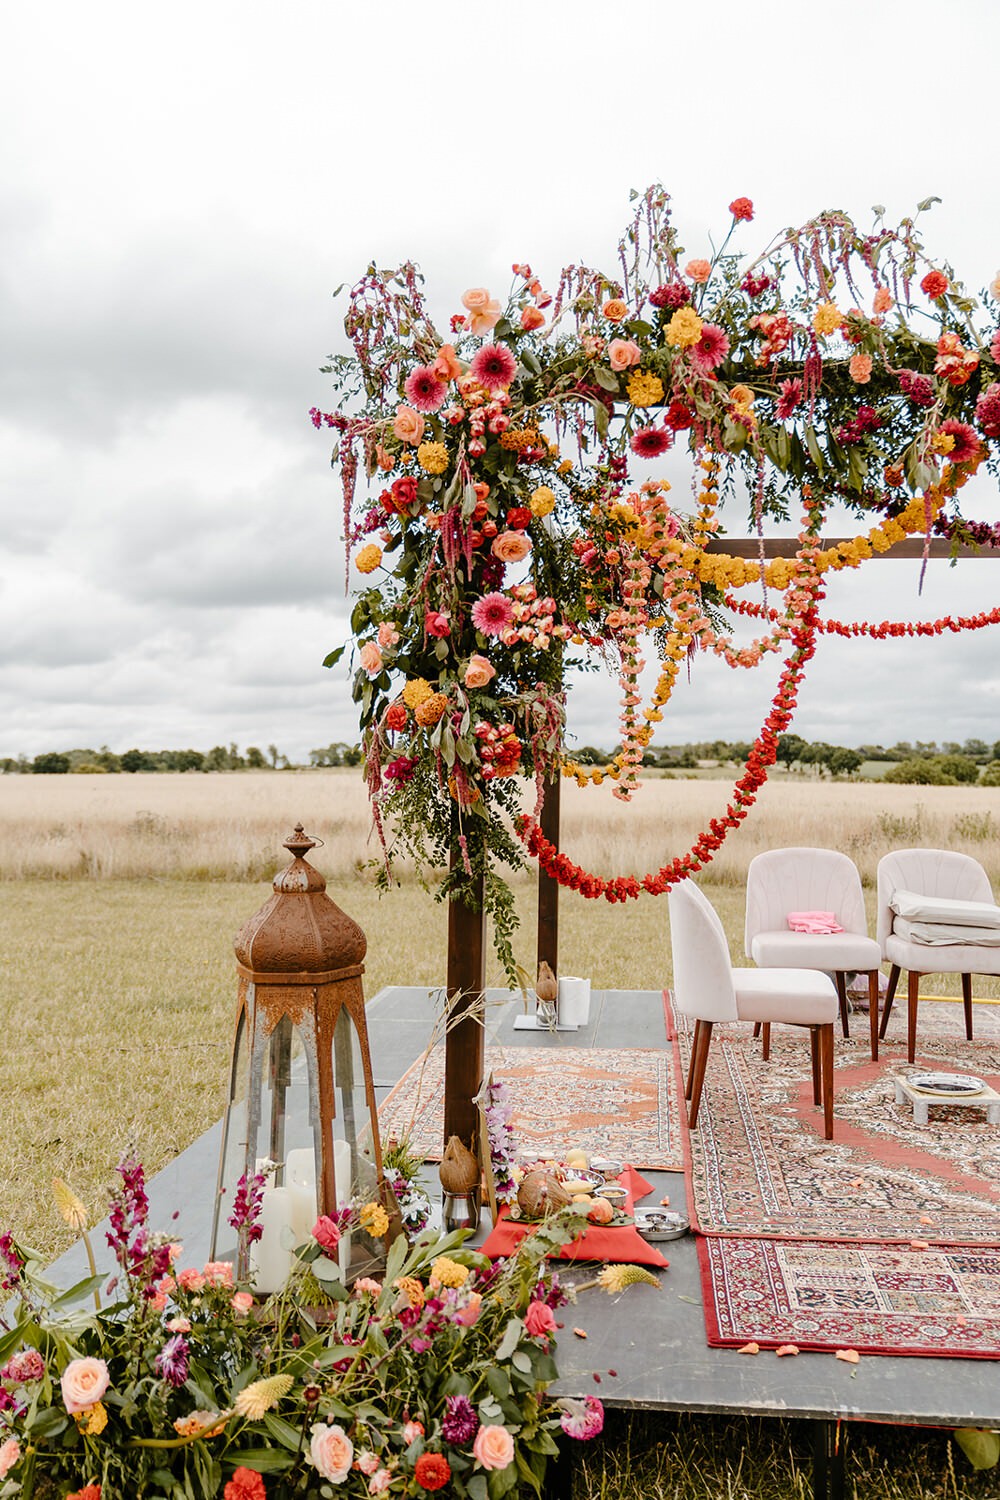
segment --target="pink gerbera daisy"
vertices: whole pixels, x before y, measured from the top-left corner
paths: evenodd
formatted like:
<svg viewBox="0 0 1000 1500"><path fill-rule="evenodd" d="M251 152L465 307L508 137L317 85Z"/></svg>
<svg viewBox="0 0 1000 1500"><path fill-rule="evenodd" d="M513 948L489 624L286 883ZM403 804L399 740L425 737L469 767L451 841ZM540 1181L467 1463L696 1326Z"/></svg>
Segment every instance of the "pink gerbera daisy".
<svg viewBox="0 0 1000 1500"><path fill-rule="evenodd" d="M708 371L716 369L723 361L728 353L730 345L728 337L719 326L706 322L702 327L700 338L691 350L692 361L699 370Z"/></svg>
<svg viewBox="0 0 1000 1500"><path fill-rule="evenodd" d="M967 463L979 456L981 445L974 430L971 426L956 419L948 419L942 423L939 430L953 438L954 445L947 457L955 464Z"/></svg>
<svg viewBox="0 0 1000 1500"><path fill-rule="evenodd" d="M780 392L780 397L776 405L775 414L778 420L785 421L791 417L803 398L803 385L801 380L795 379L787 379L781 383Z"/></svg>
<svg viewBox="0 0 1000 1500"><path fill-rule="evenodd" d="M438 411L443 405L447 395L447 385L439 378L432 365L416 367L407 378L404 388L407 399L416 410L423 413L433 413Z"/></svg>
<svg viewBox="0 0 1000 1500"><path fill-rule="evenodd" d="M669 430L653 426L637 429L631 440L631 448L633 452L642 457L653 459L659 457L671 447L673 442L673 435Z"/></svg>
<svg viewBox="0 0 1000 1500"><path fill-rule="evenodd" d="M498 636L512 624L514 616L512 602L499 592L492 592L477 600L472 609L472 619L476 629L488 636Z"/></svg>
<svg viewBox="0 0 1000 1500"><path fill-rule="evenodd" d="M508 387L516 372L516 362L509 349L501 344L490 344L482 347L473 358L471 369L473 374L480 384L491 390L499 389Z"/></svg>

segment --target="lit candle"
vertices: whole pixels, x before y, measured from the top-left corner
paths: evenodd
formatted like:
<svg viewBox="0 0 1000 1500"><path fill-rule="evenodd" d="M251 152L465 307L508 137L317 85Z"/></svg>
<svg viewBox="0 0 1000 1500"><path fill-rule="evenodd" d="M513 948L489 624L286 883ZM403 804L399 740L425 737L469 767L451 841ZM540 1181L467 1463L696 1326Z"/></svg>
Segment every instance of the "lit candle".
<svg viewBox="0 0 1000 1500"><path fill-rule="evenodd" d="M283 1289L291 1272L292 1254L287 1244L285 1231L293 1228L294 1200L292 1190L286 1187L268 1187L262 1192L260 1217L261 1237L250 1248L250 1279L253 1290L267 1294Z"/></svg>

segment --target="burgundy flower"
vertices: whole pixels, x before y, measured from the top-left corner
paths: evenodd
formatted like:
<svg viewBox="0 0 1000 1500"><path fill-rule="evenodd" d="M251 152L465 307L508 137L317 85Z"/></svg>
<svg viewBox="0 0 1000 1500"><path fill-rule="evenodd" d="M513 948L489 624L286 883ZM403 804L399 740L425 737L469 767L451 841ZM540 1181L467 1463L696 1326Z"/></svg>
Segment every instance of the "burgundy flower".
<svg viewBox="0 0 1000 1500"><path fill-rule="evenodd" d="M761 295L772 286L772 278L765 274L755 274L751 272L747 272L740 284L741 288L750 296L754 298Z"/></svg>
<svg viewBox="0 0 1000 1500"><path fill-rule="evenodd" d="M248 1179L245 1173L239 1179L234 1196L233 1209L228 1221L230 1225L238 1231L245 1230L248 1242L252 1244L256 1242L262 1237L263 1227L260 1222L262 1198L266 1180L263 1174L254 1174Z"/></svg>
<svg viewBox="0 0 1000 1500"><path fill-rule="evenodd" d="M994 382L980 395L976 403L975 416L985 434L990 437L1000 437L1000 383Z"/></svg>
<svg viewBox="0 0 1000 1500"><path fill-rule="evenodd" d="M684 283L680 281L675 281L658 286L652 290L649 296L650 303L656 308L675 310L687 304L691 298L690 288Z"/></svg>
<svg viewBox="0 0 1000 1500"><path fill-rule="evenodd" d="M508 388L516 373L516 363L509 349L505 345L493 343L482 347L475 356L472 362L471 371L480 384L491 390Z"/></svg>
<svg viewBox="0 0 1000 1500"><path fill-rule="evenodd" d="M182 1334L177 1334L167 1342L156 1357L154 1363L158 1372L167 1383L175 1387L180 1387L187 1381L189 1369L188 1346Z"/></svg>
<svg viewBox="0 0 1000 1500"><path fill-rule="evenodd" d="M916 405L924 407L931 405L934 400L934 386L932 380L927 376L911 370L902 370L899 375L899 381L901 389Z"/></svg>
<svg viewBox="0 0 1000 1500"><path fill-rule="evenodd" d="M803 385L800 379L788 379L782 382L780 389L780 396L775 409L775 414L778 420L785 421L791 417L803 398Z"/></svg>
<svg viewBox="0 0 1000 1500"><path fill-rule="evenodd" d="M446 1398L446 1412L442 1422L442 1436L445 1441L454 1446L463 1446L472 1440L479 1428L479 1421L475 1409L466 1396L460 1395Z"/></svg>
<svg viewBox="0 0 1000 1500"><path fill-rule="evenodd" d="M651 459L659 457L671 447L673 442L673 433L666 429L651 426L638 429L633 436L630 444L632 451L639 456Z"/></svg>
<svg viewBox="0 0 1000 1500"><path fill-rule="evenodd" d="M412 780L417 764L416 760L405 756L401 756L386 765L384 774L387 779L396 783L397 787L404 785Z"/></svg>

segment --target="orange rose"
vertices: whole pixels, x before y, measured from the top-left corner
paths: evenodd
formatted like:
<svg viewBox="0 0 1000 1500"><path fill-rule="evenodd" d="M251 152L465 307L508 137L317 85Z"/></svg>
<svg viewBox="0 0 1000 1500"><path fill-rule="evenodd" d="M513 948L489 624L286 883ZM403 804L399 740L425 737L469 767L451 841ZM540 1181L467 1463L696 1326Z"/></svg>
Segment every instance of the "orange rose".
<svg viewBox="0 0 1000 1500"><path fill-rule="evenodd" d="M613 339L607 347L608 359L613 371L620 371L640 363L641 351L633 340Z"/></svg>
<svg viewBox="0 0 1000 1500"><path fill-rule="evenodd" d="M505 531L497 536L494 540L491 548L493 555L505 563L517 562L522 560L530 553L532 546L530 538L520 531Z"/></svg>
<svg viewBox="0 0 1000 1500"><path fill-rule="evenodd" d="M416 445L422 440L425 424L423 416L406 404L402 404L397 408L393 424L393 432L400 441Z"/></svg>
<svg viewBox="0 0 1000 1500"><path fill-rule="evenodd" d="M496 674L495 669L486 657L474 653L470 659L464 675L464 685L471 690L485 687Z"/></svg>
<svg viewBox="0 0 1000 1500"><path fill-rule="evenodd" d="M685 268L685 274L693 281L699 284L707 282L711 274L711 265L709 261L699 258L691 260Z"/></svg>
<svg viewBox="0 0 1000 1500"><path fill-rule="evenodd" d="M492 330L500 318L502 309L500 304L496 299L492 299L486 288L469 288L463 295L461 300L468 313L467 323L472 333L478 337Z"/></svg>
<svg viewBox="0 0 1000 1500"><path fill-rule="evenodd" d="M454 346L450 344L445 344L439 350L432 367L436 375L446 382L456 380L461 376L463 367L456 355Z"/></svg>
<svg viewBox="0 0 1000 1500"><path fill-rule="evenodd" d="M612 298L604 305L603 310L604 317L611 322L619 322L624 320L628 313L627 305L621 298Z"/></svg>
<svg viewBox="0 0 1000 1500"><path fill-rule="evenodd" d="M545 323L545 317L541 310L533 305L529 305L522 309L520 320L522 328L526 331L531 331L540 327Z"/></svg>

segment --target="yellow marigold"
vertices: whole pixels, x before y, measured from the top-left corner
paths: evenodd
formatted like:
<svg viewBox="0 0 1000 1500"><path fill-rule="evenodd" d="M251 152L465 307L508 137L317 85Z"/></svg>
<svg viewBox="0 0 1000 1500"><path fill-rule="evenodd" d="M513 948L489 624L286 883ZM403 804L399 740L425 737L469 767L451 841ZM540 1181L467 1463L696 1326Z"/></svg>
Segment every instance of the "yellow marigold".
<svg viewBox="0 0 1000 1500"><path fill-rule="evenodd" d="M418 1309L423 1307L425 1300L425 1291L420 1281L414 1277L406 1275L398 1278L393 1282L394 1288L403 1294L411 1307Z"/></svg>
<svg viewBox="0 0 1000 1500"><path fill-rule="evenodd" d="M360 549L355 559L355 566L359 572L364 574L371 573L380 566L382 559L382 550L376 543L369 543Z"/></svg>
<svg viewBox="0 0 1000 1500"><path fill-rule="evenodd" d="M418 462L425 472L432 475L438 475L444 473L448 466L449 459L447 447L441 442L423 442L418 446L417 453Z"/></svg>
<svg viewBox="0 0 1000 1500"><path fill-rule="evenodd" d="M83 1435L96 1436L103 1432L107 1425L108 1417L107 1410L101 1401L75 1414L75 1418L79 1430Z"/></svg>
<svg viewBox="0 0 1000 1500"><path fill-rule="evenodd" d="M433 690L427 680L422 678L409 680L403 687L401 696L406 704L411 710L415 710L418 705L432 696Z"/></svg>
<svg viewBox="0 0 1000 1500"><path fill-rule="evenodd" d="M935 433L932 439L931 445L935 452L943 454L947 454L951 452L955 445L955 440L952 434L939 431Z"/></svg>
<svg viewBox="0 0 1000 1500"><path fill-rule="evenodd" d="M612 1264L607 1266L598 1274L597 1279L602 1288L611 1294L623 1291L627 1286L640 1282L646 1282L656 1286L660 1285L658 1278L645 1268L635 1265Z"/></svg>
<svg viewBox="0 0 1000 1500"><path fill-rule="evenodd" d="M659 709L644 709L644 717L650 722L660 722L663 718L663 714Z"/></svg>
<svg viewBox="0 0 1000 1500"><path fill-rule="evenodd" d="M654 405L663 400L664 388L660 378L651 372L637 370L629 379L627 387L628 396L633 406L642 408Z"/></svg>
<svg viewBox="0 0 1000 1500"><path fill-rule="evenodd" d="M243 1388L235 1397L234 1406L235 1412L249 1421L258 1421L285 1396L292 1387L293 1377L288 1374L280 1374L256 1381Z"/></svg>
<svg viewBox="0 0 1000 1500"><path fill-rule="evenodd" d="M453 1288L457 1288L463 1285L470 1274L469 1269L446 1256L439 1256L433 1262L431 1268L431 1276L444 1286Z"/></svg>
<svg viewBox="0 0 1000 1500"><path fill-rule="evenodd" d="M559 464L556 471L558 475L563 475L571 471L573 466L572 461L568 459L564 459Z"/></svg>
<svg viewBox="0 0 1000 1500"><path fill-rule="evenodd" d="M683 307L674 312L665 330L666 341L673 346L684 348L693 346L700 338L704 320L690 307Z"/></svg>
<svg viewBox="0 0 1000 1500"><path fill-rule="evenodd" d="M431 727L438 723L448 708L448 701L446 695L439 693L433 693L416 705L414 712L417 723L423 727Z"/></svg>
<svg viewBox="0 0 1000 1500"><path fill-rule="evenodd" d="M826 301L819 305L813 319L813 326L817 334L824 336L831 334L841 327L843 322L843 317L840 311L834 303Z"/></svg>
<svg viewBox="0 0 1000 1500"><path fill-rule="evenodd" d="M889 539L880 528L875 528L870 535L871 546L876 553L884 553L890 549L891 543Z"/></svg>
<svg viewBox="0 0 1000 1500"><path fill-rule="evenodd" d="M500 446L506 450L518 452L537 445L539 441L539 432L533 428L520 429L510 428L500 436Z"/></svg>
<svg viewBox="0 0 1000 1500"><path fill-rule="evenodd" d="M531 495L529 503L532 514L539 518L551 513L556 504L556 496L549 486L542 485L535 489Z"/></svg>
<svg viewBox="0 0 1000 1500"><path fill-rule="evenodd" d="M378 1203L374 1201L365 1204L360 1213L360 1227L377 1239L387 1233L389 1226L389 1217L384 1207Z"/></svg>
<svg viewBox="0 0 1000 1500"><path fill-rule="evenodd" d="M55 1177L52 1181L53 1194L58 1211L68 1225L75 1231L79 1233L87 1227L87 1212L85 1206L62 1179Z"/></svg>

